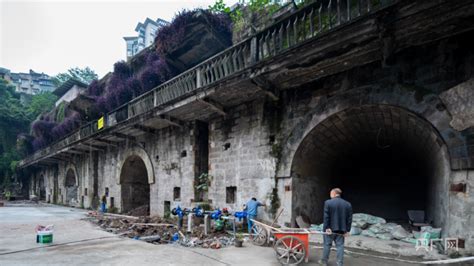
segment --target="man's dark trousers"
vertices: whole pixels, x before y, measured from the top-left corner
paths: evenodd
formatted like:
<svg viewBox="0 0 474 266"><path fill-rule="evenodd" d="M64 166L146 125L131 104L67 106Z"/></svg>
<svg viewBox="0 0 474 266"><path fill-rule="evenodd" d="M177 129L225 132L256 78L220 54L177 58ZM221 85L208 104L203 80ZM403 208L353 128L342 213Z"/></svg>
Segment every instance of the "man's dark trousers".
<svg viewBox="0 0 474 266"><path fill-rule="evenodd" d="M329 259L330 250L332 246L332 242L335 242L336 247L337 251L336 250L337 258L337 264L338 266L342 266L343 264L344 250L344 236L342 235L336 234L326 235L325 233L324 238L324 245L322 261L323 263L327 263Z"/></svg>

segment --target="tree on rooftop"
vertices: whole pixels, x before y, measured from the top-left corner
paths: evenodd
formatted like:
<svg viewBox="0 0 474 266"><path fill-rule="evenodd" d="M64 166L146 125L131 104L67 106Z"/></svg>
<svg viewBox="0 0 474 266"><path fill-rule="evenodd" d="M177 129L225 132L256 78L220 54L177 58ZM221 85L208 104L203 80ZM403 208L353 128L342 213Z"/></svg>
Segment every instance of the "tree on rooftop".
<svg viewBox="0 0 474 266"><path fill-rule="evenodd" d="M82 68L76 67L68 69L66 73L60 73L53 77L53 81L56 86L60 86L61 85L68 80L72 78L79 80L88 84L92 82L94 80L98 79L98 75L95 72L95 71L88 67Z"/></svg>
<svg viewBox="0 0 474 266"><path fill-rule="evenodd" d="M189 36L188 27L193 25L197 21L202 20L206 21L207 25L217 34L221 35L221 41L229 45L230 45L232 41L231 39L232 35L231 22L229 15L223 12L212 12L208 10L198 9L193 10L183 10L174 17L172 23L159 29L155 38L156 51L160 57L164 58L171 52L184 43Z"/></svg>
<svg viewBox="0 0 474 266"><path fill-rule="evenodd" d="M31 120L33 120L39 115L50 110L54 107L54 104L57 99L57 96L56 96L50 92L44 92L33 96L31 101L28 107L28 113Z"/></svg>

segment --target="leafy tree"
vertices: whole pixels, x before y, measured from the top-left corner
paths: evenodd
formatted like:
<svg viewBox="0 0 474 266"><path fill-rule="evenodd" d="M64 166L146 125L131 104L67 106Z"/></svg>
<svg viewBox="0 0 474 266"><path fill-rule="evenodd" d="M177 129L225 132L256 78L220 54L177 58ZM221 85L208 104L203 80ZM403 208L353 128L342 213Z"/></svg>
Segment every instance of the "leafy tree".
<svg viewBox="0 0 474 266"><path fill-rule="evenodd" d="M251 12L256 13L262 13L259 15L263 15L265 11L272 13L276 11L280 6L280 1L270 0L239 0L237 6L233 10L225 4L223 0L217 0L214 4L209 6L208 8L211 12L220 13L224 13L229 14L231 18L234 23L240 23L244 18L244 14L243 9L248 8Z"/></svg>
<svg viewBox="0 0 474 266"><path fill-rule="evenodd" d="M54 105L56 96L49 92L47 92L32 96L31 102L26 106L21 103L19 94L15 92L15 88L6 81L0 78L0 179L0 183L5 189L9 189L8 187L11 182L10 177L16 172L16 166L22 155L24 156L26 152L21 149L29 145L28 137L24 133L28 132L30 123L40 114L50 110ZM24 136L19 138L17 136ZM19 144L20 148L16 145Z"/></svg>
<svg viewBox="0 0 474 266"><path fill-rule="evenodd" d="M96 72L88 67L83 68L75 67L67 70L68 71L64 73L60 73L52 78L56 86L59 86L71 78L74 78L85 83L89 84L94 80L98 79L98 75L95 73Z"/></svg>
<svg viewBox="0 0 474 266"><path fill-rule="evenodd" d="M33 96L27 110L30 120L34 120L40 114L51 110L54 106L55 101L57 100L57 96L56 96L50 92L44 92Z"/></svg>
<svg viewBox="0 0 474 266"><path fill-rule="evenodd" d="M6 80L0 79L0 125L6 125L10 124L10 126L15 126L24 122L28 122L28 117L20 101L19 95L15 92L14 87L8 84Z"/></svg>
<svg viewBox="0 0 474 266"><path fill-rule="evenodd" d="M15 92L14 87L8 84L6 80L0 79L0 180L4 179L0 184L9 184L9 177L13 174L16 167L16 163L20 157L16 149L16 141L17 135L28 130L28 126L30 121L28 113L22 104L21 104L19 95Z"/></svg>

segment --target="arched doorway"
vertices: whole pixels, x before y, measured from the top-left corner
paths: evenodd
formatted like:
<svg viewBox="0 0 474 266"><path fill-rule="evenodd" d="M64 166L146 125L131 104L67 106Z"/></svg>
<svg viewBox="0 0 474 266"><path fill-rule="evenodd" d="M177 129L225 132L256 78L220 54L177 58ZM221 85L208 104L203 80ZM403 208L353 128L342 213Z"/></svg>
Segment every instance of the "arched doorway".
<svg viewBox="0 0 474 266"><path fill-rule="evenodd" d="M148 175L146 166L144 161L137 155L132 155L127 158L123 164L121 169L120 180L121 188L122 210L123 213L126 213L130 211L139 207L146 206L147 208L147 214L149 214L150 198L150 188Z"/></svg>
<svg viewBox="0 0 474 266"><path fill-rule="evenodd" d="M44 176L42 174L39 179L39 200L44 200L42 201L46 200L46 189L44 180Z"/></svg>
<svg viewBox="0 0 474 266"><path fill-rule="evenodd" d="M66 205L72 206L76 206L78 202L77 196L78 188L76 180L76 176L75 171L71 168L69 168L66 174L65 184L66 190Z"/></svg>
<svg viewBox="0 0 474 266"><path fill-rule="evenodd" d="M358 107L350 108L330 116L318 124L310 131L299 145L292 162L292 191L293 218L302 214L309 216L312 223L322 223L323 203L329 196L329 190L334 187L340 187L343 191L343 197L352 203L354 212L362 212L384 217L389 221L400 222L407 222L407 210L425 210L429 220L440 226L446 218L446 191L449 167L443 141L431 124L413 113L399 107L384 105L366 105Z"/></svg>

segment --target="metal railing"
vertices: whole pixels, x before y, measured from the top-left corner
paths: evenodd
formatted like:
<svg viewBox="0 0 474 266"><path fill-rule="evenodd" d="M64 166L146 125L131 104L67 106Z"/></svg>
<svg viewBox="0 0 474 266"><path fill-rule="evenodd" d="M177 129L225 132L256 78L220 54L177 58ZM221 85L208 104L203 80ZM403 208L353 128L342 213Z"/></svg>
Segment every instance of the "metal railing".
<svg viewBox="0 0 474 266"><path fill-rule="evenodd" d="M152 110L156 107L164 105L173 101L190 95L198 89L212 85L232 75L250 67L264 60L280 54L304 42L317 37L323 33L350 22L357 18L370 13L396 1L397 0L321 0L308 5L271 25L253 36L217 54L146 93L121 106L105 115L106 127L112 127L119 123ZM63 148L72 143L88 137L100 131L97 126L97 121L92 121L64 138L35 153L21 162L22 165L27 161L33 161L45 156L52 151Z"/></svg>

